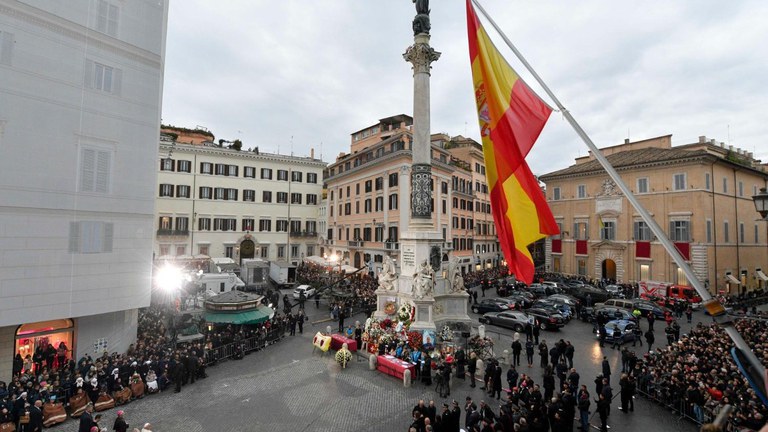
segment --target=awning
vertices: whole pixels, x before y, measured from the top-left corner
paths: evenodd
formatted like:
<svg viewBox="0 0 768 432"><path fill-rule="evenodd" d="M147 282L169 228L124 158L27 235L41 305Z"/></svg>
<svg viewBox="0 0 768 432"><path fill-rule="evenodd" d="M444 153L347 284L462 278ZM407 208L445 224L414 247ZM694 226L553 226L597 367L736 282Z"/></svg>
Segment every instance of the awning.
<svg viewBox="0 0 768 432"><path fill-rule="evenodd" d="M762 280L763 281L768 281L768 275L767 275L761 270L757 270L756 274L758 278Z"/></svg>
<svg viewBox="0 0 768 432"><path fill-rule="evenodd" d="M736 278L731 274L726 274L726 281L727 283L740 285L741 284L740 280Z"/></svg>
<svg viewBox="0 0 768 432"><path fill-rule="evenodd" d="M266 321L274 315L274 310L261 304L257 309L253 310L227 313L225 312L205 312L205 320L210 323L227 324L235 324L239 325L244 324L258 324Z"/></svg>

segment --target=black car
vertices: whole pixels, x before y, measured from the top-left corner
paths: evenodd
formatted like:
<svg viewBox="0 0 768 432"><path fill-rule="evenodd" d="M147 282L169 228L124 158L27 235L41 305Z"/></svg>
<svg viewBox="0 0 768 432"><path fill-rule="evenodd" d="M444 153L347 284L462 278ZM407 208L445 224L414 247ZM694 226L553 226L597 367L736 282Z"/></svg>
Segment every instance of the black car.
<svg viewBox="0 0 768 432"><path fill-rule="evenodd" d="M619 320L625 320L635 322L637 322L637 320L629 309L622 308L610 306L604 306L602 307L595 307L593 313L595 318L599 315L603 315L608 318L604 321Z"/></svg>
<svg viewBox="0 0 768 432"><path fill-rule="evenodd" d="M520 305L524 309L530 308L534 300L530 297L517 291L509 295L508 300L514 300L516 305Z"/></svg>
<svg viewBox="0 0 768 432"><path fill-rule="evenodd" d="M571 295L581 301L583 305L589 306L590 304L587 300L587 296L591 297L591 305L600 302L604 302L610 298L610 294L608 291L589 285L580 285L576 286L573 286L569 293Z"/></svg>
<svg viewBox="0 0 768 432"><path fill-rule="evenodd" d="M633 304L635 308L639 310L642 317L647 317L649 313L653 313L656 319L664 319L667 312L671 312L668 308L661 306L649 301L641 300L636 300Z"/></svg>
<svg viewBox="0 0 768 432"><path fill-rule="evenodd" d="M539 326L542 330L549 329L558 329L565 326L565 319L562 314L553 309L545 308L531 308L526 311L526 313L538 320Z"/></svg>
<svg viewBox="0 0 768 432"><path fill-rule="evenodd" d="M488 312L500 312L509 310L510 307L507 299L486 298L476 304L473 304L471 307L472 312L479 314L484 314Z"/></svg>

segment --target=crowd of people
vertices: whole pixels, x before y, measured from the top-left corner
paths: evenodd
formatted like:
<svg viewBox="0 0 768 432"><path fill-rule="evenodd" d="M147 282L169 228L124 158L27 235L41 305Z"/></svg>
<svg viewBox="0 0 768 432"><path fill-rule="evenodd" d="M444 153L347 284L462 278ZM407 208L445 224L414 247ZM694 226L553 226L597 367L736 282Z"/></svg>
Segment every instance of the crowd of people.
<svg viewBox="0 0 768 432"><path fill-rule="evenodd" d="M348 311L347 316L351 315L351 308L365 311L369 314L375 309L376 297L374 293L378 287L378 281L364 270L351 274L311 262L302 262L297 269L297 281L302 284L310 285L316 288L319 294L314 299L316 308L320 308L320 297L327 299L328 312L332 313L334 309ZM333 319L338 320L338 313L336 313Z"/></svg>
<svg viewBox="0 0 768 432"><path fill-rule="evenodd" d="M484 399L477 402L468 396L463 403L463 408L456 399L437 408L434 401L419 401L412 411L412 421L408 432L457 432L463 428L467 432L570 431L576 426L585 432L589 430L590 413L595 412L600 416L603 431L607 430L607 422L613 397L613 389L610 384L611 371L607 360L603 364L603 374L595 378L595 392L591 393L572 363L574 350L569 342L561 340L548 347L544 339L536 347L534 341L529 335L525 340L528 368L533 367L535 352L539 354L542 375L540 380L536 380L521 365L518 355L513 358L506 371L497 359L489 358L483 363L483 370L479 370L478 357L473 351L466 360L466 370L471 388L476 386L475 381L480 382L489 402L497 400L497 408ZM633 409L631 396L635 393L634 378L627 374L622 374L619 384L621 388L622 409L628 412ZM451 364L442 362L436 372L443 382L448 382L451 374ZM431 385L428 367L421 377L423 384ZM458 366L456 378L465 379L464 366ZM451 392L438 391L440 397L448 397Z"/></svg>
<svg viewBox="0 0 768 432"><path fill-rule="evenodd" d="M726 404L733 405L732 422L740 428L759 430L765 423L768 411L739 371L729 352L733 344L723 329L716 325L706 326L699 323L692 330L690 334L681 336L677 342L649 353L635 365L632 372L637 378L640 391L659 402L680 410L700 422L713 419ZM736 324L738 331L751 346L758 359L764 364L768 364L768 324L763 320L741 319Z"/></svg>
<svg viewBox="0 0 768 432"><path fill-rule="evenodd" d="M89 411L111 408L154 393L172 390L179 393L184 386L207 377L206 367L217 362L224 355L240 359L246 351L245 341L266 341L268 332L284 332L291 320L283 314L258 325L248 325L200 326L203 337L187 343L176 343L170 338L167 323L171 323L170 312L163 308L149 307L139 312L137 339L124 354L104 352L95 358L87 353L75 362L66 346L60 347L53 358L44 349L42 359L26 363L17 353L11 383L0 382L0 423L13 423L18 432L37 430L27 422L36 417L36 409L41 409L41 420L45 407L62 414L68 405L69 415L80 417L81 430L90 431L92 426L103 426L94 424L83 430L83 423L96 422L96 416L86 415ZM259 349L263 347L254 345L249 349Z"/></svg>

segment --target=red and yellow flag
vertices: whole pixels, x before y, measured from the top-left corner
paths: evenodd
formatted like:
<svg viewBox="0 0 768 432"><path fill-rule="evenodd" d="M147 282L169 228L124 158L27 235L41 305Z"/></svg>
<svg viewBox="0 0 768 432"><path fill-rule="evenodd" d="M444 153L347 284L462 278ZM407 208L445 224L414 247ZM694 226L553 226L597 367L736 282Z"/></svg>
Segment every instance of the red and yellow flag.
<svg viewBox="0 0 768 432"><path fill-rule="evenodd" d="M558 228L537 181L524 160L541 132L552 110L523 81L500 54L481 25L470 0L466 1L470 56L479 121L493 216L502 250L511 273L515 274L516 278L530 284L534 275L535 267L527 246L541 238L558 233Z"/></svg>

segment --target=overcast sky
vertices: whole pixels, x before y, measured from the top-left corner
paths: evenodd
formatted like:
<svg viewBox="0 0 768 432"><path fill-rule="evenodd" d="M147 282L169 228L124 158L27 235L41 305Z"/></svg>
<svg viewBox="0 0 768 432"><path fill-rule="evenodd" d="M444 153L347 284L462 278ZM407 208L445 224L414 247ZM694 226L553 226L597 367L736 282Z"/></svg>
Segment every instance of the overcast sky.
<svg viewBox="0 0 768 432"><path fill-rule="evenodd" d="M411 22L416 10L411 0L172 0L169 15L162 123L192 128L203 125L221 139L242 139L244 148L259 146L261 151L308 156L311 148L328 163L349 149L350 133L377 123L378 119L401 113L412 114L412 71L401 55L413 40ZM599 147L673 133L673 145L691 143L703 135L751 151L768 162L768 1L612 1L480 0L483 5ZM443 54L432 72L432 131L479 138L468 53L464 0L431 0L432 46ZM574 158L587 153L585 146L558 113L554 113L528 158L534 173L541 174L570 166ZM545 95L488 25L484 23L506 58L541 96Z"/></svg>

